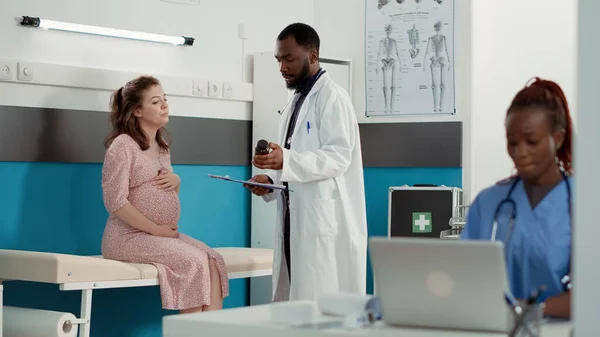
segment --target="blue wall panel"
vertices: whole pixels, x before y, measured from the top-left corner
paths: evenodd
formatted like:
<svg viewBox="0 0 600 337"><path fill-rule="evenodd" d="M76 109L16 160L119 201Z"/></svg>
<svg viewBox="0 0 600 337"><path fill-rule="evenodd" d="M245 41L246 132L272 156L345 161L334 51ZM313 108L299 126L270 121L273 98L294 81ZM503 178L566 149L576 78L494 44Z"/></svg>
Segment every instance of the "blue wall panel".
<svg viewBox="0 0 600 337"><path fill-rule="evenodd" d="M0 218L0 248L45 251L87 255L100 254L100 243L107 215L102 202L101 180L101 164L28 163L0 162L0 175L5 178L0 199L3 214ZM180 230L214 247L232 246L248 247L250 243L250 194L239 185L208 178L208 173L244 178L250 177L250 166L214 166L174 165L182 180L181 197L182 207ZM174 313L161 310L159 287L99 290L93 295L92 336L161 336L161 316ZM428 184L462 187L461 168L365 168L365 184L369 236L387 236L388 187L393 186ZM79 313L80 292L60 292L57 286L14 281L5 283L5 304ZM248 305L248 280L231 280L231 296L224 301L227 308ZM372 294L373 285L370 260L368 264L367 291Z"/></svg>
<svg viewBox="0 0 600 337"><path fill-rule="evenodd" d="M85 255L99 255L101 240L107 216L103 203L101 185L101 164L41 163L0 162L0 174L4 179L0 201L2 213L0 217L0 248L54 252ZM182 179L181 193L182 211L180 222L180 231L196 238L213 247L233 246L238 247L248 247L250 243L250 194L239 185L208 178L206 173L225 174L241 178L249 178L250 166L211 166L175 165L175 169ZM161 336L161 316L174 313L161 310L159 287L99 290L93 293L92 336ZM61 292L56 285L12 281L5 283L5 305L19 306L79 313L80 292ZM230 286L231 294L224 302L225 307L240 307L248 304L248 280L231 280Z"/></svg>

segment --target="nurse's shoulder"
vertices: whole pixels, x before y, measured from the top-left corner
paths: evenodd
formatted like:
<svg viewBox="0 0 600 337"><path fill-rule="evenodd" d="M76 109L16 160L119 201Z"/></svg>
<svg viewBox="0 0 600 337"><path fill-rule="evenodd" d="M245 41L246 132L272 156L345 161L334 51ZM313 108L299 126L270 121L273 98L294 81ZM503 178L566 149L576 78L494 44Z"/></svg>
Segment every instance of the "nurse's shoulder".
<svg viewBox="0 0 600 337"><path fill-rule="evenodd" d="M487 227L491 226L497 205L505 199L510 189L518 177L514 176L502 180L493 185L486 188L480 192L469 207L466 223L461 234L461 239L465 240L474 239L488 239L487 232L488 232Z"/></svg>
<svg viewBox="0 0 600 337"><path fill-rule="evenodd" d="M476 199L480 205L481 208L482 204L486 206L491 206L495 209L498 203L503 200L507 197L508 193L518 178L518 176L511 176L495 183L495 184L488 187L480 192Z"/></svg>

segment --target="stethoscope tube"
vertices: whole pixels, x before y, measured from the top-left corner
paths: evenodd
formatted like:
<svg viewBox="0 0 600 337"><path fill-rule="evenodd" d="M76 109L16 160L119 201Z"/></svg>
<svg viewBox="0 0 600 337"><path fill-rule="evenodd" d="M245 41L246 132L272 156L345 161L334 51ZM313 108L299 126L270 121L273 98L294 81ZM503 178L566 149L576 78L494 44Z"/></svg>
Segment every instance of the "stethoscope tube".
<svg viewBox="0 0 600 337"><path fill-rule="evenodd" d="M510 241L511 236L514 229L514 224L516 220L517 210L517 206L515 202L511 197L512 194L521 178L517 176L505 198L497 206L493 219L493 224L490 239L492 241L496 241L498 225L498 216L502 207L506 204L509 204L512 210L509 220L506 237L504 241L505 258L508 262L508 255L506 247ZM570 220L570 225L572 228L572 201L571 188L566 173L561 171L561 173L566 184L568 200L568 209ZM568 272L561 281L565 289L570 290L572 286L570 277L571 265L571 255L570 253ZM572 253L573 246L572 241L572 236L571 235L571 245L570 249Z"/></svg>
<svg viewBox="0 0 600 337"><path fill-rule="evenodd" d="M505 244L509 242L512 232L517 213L517 206L515 202L511 197L512 194L517 185L521 178L517 176L510 189L505 199L500 202L497 207L493 218L493 222L492 231L490 239L492 241L496 241L497 230L498 226L498 215L502 207L506 204L510 204L512 211L511 215L509 219L509 226L506 237L504 241ZM568 200L568 207L569 215L572 221L572 210L571 199L571 190L567 175L561 171L561 173L566 184Z"/></svg>
<svg viewBox="0 0 600 337"><path fill-rule="evenodd" d="M490 237L491 241L496 241L498 225L498 216L502 207L506 204L509 204L512 210L509 220L507 232L504 244L505 259L508 263L508 253L507 246L510 241L516 219L517 211L517 207L516 203L511 197L512 193L520 180L520 177L516 177L505 199L500 202L497 207L493 219L492 233ZM545 290L545 284L527 300L524 307L518 304L510 292L504 294L508 304L513 308L516 319L515 325L508 335L514 337L519 329L524 328L528 330L526 325L523 325L524 320L528 313L533 307ZM572 219L571 190L567 175L563 172L561 172L566 185L568 198L568 210L571 221L569 226L572 226ZM568 273L561 279L561 283L566 291L569 291L572 287L570 278L571 258L569 255L569 262ZM572 250L572 237L571 239L571 252Z"/></svg>

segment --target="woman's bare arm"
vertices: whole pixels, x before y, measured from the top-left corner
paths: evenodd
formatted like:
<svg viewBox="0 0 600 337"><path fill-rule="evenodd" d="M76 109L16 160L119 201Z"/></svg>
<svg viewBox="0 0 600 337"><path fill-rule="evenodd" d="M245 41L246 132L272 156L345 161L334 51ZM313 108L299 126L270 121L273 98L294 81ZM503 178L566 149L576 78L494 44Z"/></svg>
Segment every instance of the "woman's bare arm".
<svg viewBox="0 0 600 337"><path fill-rule="evenodd" d="M570 318L571 314L571 292L566 292L559 295L552 297L548 298L545 303L544 314L547 316L557 317L564 318Z"/></svg>

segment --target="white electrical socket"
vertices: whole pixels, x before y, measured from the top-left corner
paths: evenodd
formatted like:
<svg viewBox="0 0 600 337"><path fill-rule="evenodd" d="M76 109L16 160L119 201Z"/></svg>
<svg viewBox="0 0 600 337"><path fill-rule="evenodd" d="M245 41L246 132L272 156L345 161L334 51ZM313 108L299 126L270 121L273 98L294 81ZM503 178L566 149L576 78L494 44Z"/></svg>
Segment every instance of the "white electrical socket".
<svg viewBox="0 0 600 337"><path fill-rule="evenodd" d="M33 75L34 73L33 68L30 64L26 63L19 62L18 65L18 71L17 76L18 80L25 81L32 81L33 79Z"/></svg>
<svg viewBox="0 0 600 337"><path fill-rule="evenodd" d="M248 39L248 34L246 25L244 23L240 23L239 25L238 23L238 38L241 39Z"/></svg>
<svg viewBox="0 0 600 337"><path fill-rule="evenodd" d="M208 95L211 97L220 97L221 95L222 87L222 83L218 81L209 81L208 84L209 90Z"/></svg>
<svg viewBox="0 0 600 337"><path fill-rule="evenodd" d="M17 69L17 62L15 61L6 60L0 59L0 81L8 81L12 80L14 74L16 73Z"/></svg>
<svg viewBox="0 0 600 337"><path fill-rule="evenodd" d="M229 98L233 97L233 84L230 82L226 82L224 83L223 84L223 95L221 95L225 98Z"/></svg>
<svg viewBox="0 0 600 337"><path fill-rule="evenodd" d="M208 81L206 80L194 80L193 83L193 95L196 96L206 97L208 94Z"/></svg>

